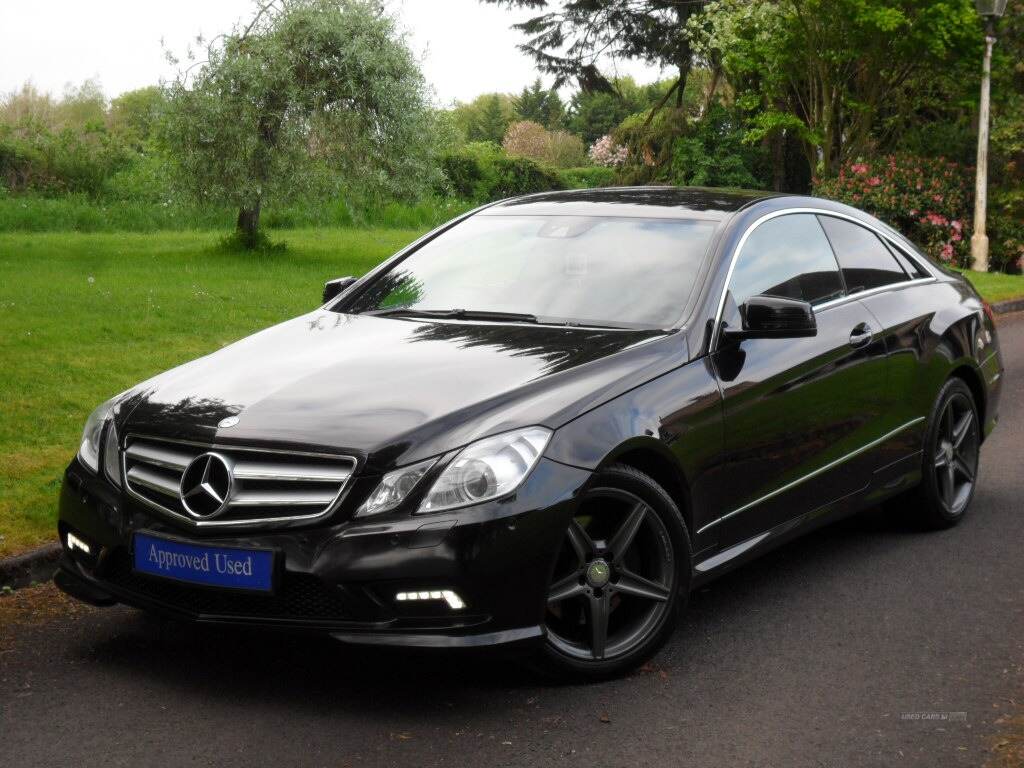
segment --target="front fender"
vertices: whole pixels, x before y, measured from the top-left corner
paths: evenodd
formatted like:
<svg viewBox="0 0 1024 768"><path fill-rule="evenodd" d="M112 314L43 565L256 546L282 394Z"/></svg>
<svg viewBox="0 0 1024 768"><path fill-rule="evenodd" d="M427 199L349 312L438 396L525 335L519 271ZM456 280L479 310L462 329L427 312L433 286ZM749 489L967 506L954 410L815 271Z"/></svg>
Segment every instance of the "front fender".
<svg viewBox="0 0 1024 768"><path fill-rule="evenodd" d="M708 358L699 358L647 382L578 417L556 431L545 455L553 460L593 471L624 458L635 460L642 457L670 465L689 497L686 506L692 510L691 524L700 527L705 510L713 507L714 472L723 447L722 405L720 391Z"/></svg>

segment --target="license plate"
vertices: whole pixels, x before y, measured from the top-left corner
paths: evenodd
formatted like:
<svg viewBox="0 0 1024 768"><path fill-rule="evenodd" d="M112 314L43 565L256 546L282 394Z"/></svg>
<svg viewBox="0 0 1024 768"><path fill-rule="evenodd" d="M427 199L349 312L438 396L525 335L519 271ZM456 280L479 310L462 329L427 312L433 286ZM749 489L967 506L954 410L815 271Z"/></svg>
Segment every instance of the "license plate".
<svg viewBox="0 0 1024 768"><path fill-rule="evenodd" d="M273 591L275 556L274 550L210 546L162 537L140 532L134 535L134 569L139 572L176 581L222 588L266 592Z"/></svg>

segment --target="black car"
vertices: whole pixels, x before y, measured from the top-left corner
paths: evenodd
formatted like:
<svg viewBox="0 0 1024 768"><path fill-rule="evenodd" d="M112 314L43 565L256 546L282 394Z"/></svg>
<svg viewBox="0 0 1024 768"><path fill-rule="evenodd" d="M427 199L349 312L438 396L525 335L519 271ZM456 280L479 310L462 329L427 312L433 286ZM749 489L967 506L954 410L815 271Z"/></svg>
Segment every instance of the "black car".
<svg viewBox="0 0 1024 768"><path fill-rule="evenodd" d="M899 233L859 210L814 198L699 189L633 188L539 194L485 206L426 235L362 278L328 282L322 307L135 386L99 407L88 420L78 456L67 469L60 499L59 533L65 551L56 581L65 592L95 604L123 603L187 619L314 630L351 643L429 647L526 646L550 669L596 679L639 664L665 641L692 588L816 526L891 499L927 526L953 526L968 511L978 474L980 445L996 423L1003 367L990 311L964 278L932 263Z"/></svg>

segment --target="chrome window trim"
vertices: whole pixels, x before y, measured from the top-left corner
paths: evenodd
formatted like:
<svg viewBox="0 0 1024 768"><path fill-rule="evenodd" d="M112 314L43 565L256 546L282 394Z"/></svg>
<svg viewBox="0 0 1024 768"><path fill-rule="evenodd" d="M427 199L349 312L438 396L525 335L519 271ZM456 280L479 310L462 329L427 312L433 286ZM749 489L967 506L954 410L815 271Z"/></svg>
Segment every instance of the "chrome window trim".
<svg viewBox="0 0 1024 768"><path fill-rule="evenodd" d="M936 282L936 277L929 277L914 279L857 292L849 295L828 301L814 307L815 312L823 311L833 307L842 305L864 297L870 296L891 291L896 291L906 287Z"/></svg>
<svg viewBox="0 0 1024 768"><path fill-rule="evenodd" d="M176 520L185 522L196 528L230 528L249 527L280 523L305 522L326 517L335 512L341 504L350 488L359 465L357 458L349 455L293 451L221 444L160 437L130 433L125 436L119 446L122 477L127 475L126 452L130 439L135 439L191 446L202 449L206 452L221 450L326 459L351 463L352 472L342 485L334 499L321 511L313 514L243 520L198 520L158 504L132 490L129 483L124 482L124 488L132 498L159 512Z"/></svg>
<svg viewBox="0 0 1024 768"><path fill-rule="evenodd" d="M894 436L926 420L923 416L914 419L870 442L797 479L790 482L732 511L706 524L696 531L698 535L728 519L775 497L819 475L824 473L845 462L877 446Z"/></svg>
<svg viewBox="0 0 1024 768"><path fill-rule="evenodd" d="M901 288L907 286L935 282L937 279L931 267L894 240L887 232L880 228L850 215L825 209L809 207L797 207L770 212L760 217L748 226L731 254L725 281L716 311L709 350L716 351L721 335L721 325L725 303L738 257L752 233L765 222L781 216L799 214L824 215L846 220L870 230L887 244L897 249L929 275L929 277L912 279L872 289L861 291L828 301L814 307L815 313L859 298Z"/></svg>

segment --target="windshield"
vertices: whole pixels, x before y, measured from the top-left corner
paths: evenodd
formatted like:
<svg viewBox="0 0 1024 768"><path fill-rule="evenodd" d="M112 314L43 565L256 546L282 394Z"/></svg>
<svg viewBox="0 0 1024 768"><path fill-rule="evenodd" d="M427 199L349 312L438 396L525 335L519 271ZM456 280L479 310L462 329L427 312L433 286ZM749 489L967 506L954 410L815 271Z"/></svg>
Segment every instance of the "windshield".
<svg viewBox="0 0 1024 768"><path fill-rule="evenodd" d="M484 318L490 313L542 322L635 327L669 327L678 320L695 283L716 223L694 220L557 216L477 216L471 217L435 238L376 278L344 311L353 312L417 313Z"/></svg>

